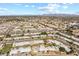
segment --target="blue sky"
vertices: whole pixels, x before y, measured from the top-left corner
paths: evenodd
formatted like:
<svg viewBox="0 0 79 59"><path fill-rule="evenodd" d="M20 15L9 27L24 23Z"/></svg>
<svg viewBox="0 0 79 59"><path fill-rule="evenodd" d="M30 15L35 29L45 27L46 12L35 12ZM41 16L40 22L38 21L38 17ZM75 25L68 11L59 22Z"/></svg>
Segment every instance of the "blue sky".
<svg viewBox="0 0 79 59"><path fill-rule="evenodd" d="M79 12L79 4L75 3L77 4L73 3L74 4L69 4L65 3L67 4L57 3L0 3L0 15L35 15L48 14L52 14L59 13L63 14L61 13L68 14L78 14Z"/></svg>

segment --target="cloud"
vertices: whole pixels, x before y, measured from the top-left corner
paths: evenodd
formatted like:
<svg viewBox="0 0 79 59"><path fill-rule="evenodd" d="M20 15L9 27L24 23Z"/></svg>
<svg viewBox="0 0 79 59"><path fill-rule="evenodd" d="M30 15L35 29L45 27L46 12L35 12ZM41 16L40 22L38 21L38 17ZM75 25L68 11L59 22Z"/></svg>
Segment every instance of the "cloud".
<svg viewBox="0 0 79 59"><path fill-rule="evenodd" d="M31 5L31 7L35 7L35 5Z"/></svg>
<svg viewBox="0 0 79 59"><path fill-rule="evenodd" d="M58 8L61 6L58 4L49 4L46 6L42 7L38 7L38 9L42 11L46 11L50 13L57 12L58 12Z"/></svg>
<svg viewBox="0 0 79 59"><path fill-rule="evenodd" d="M17 3L14 5L21 5L23 4Z"/></svg>
<svg viewBox="0 0 79 59"><path fill-rule="evenodd" d="M69 7L67 6L63 6L64 9L67 9Z"/></svg>
<svg viewBox="0 0 79 59"><path fill-rule="evenodd" d="M0 15L11 15L15 13L12 11L0 11Z"/></svg>
<svg viewBox="0 0 79 59"><path fill-rule="evenodd" d="M54 3L50 4L47 4L49 5L42 7L38 7L38 10L48 13L52 14L53 13L70 13L66 11L69 7L69 4L65 3L67 4L62 5ZM63 11L61 11L62 8ZM66 9L66 10L65 11L65 9Z"/></svg>
<svg viewBox="0 0 79 59"><path fill-rule="evenodd" d="M8 9L6 8L0 8L0 11L8 11Z"/></svg>
<svg viewBox="0 0 79 59"><path fill-rule="evenodd" d="M29 5L25 5L25 7L29 7Z"/></svg>
<svg viewBox="0 0 79 59"><path fill-rule="evenodd" d="M32 13L30 12L25 11L27 12L24 11L18 11L10 10L6 8L0 8L0 15L22 15L31 14L32 16Z"/></svg>
<svg viewBox="0 0 79 59"><path fill-rule="evenodd" d="M32 8L36 6L34 5L25 5L25 7L32 7Z"/></svg>
<svg viewBox="0 0 79 59"><path fill-rule="evenodd" d="M20 6L29 7L29 5L28 4L24 5L25 4L16 3L18 4L14 4Z"/></svg>
<svg viewBox="0 0 79 59"><path fill-rule="evenodd" d="M10 15L15 13L15 12L6 8L1 8L0 6L0 15Z"/></svg>
<svg viewBox="0 0 79 59"><path fill-rule="evenodd" d="M8 9L6 8L1 8L0 6L0 14L2 14L8 11Z"/></svg>

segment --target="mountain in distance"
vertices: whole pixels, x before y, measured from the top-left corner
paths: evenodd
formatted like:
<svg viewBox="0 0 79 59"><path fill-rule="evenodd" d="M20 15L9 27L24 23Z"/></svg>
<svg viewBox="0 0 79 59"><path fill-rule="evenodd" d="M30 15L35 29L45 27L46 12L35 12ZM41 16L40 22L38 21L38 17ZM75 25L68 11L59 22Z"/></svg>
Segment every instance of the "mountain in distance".
<svg viewBox="0 0 79 59"><path fill-rule="evenodd" d="M79 16L78 14L42 14L45 16Z"/></svg>

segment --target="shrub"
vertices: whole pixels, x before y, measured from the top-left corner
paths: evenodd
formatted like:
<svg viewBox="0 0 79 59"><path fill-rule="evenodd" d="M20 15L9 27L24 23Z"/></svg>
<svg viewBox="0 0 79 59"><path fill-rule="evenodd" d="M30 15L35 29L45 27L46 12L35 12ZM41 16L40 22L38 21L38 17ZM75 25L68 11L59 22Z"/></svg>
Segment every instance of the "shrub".
<svg viewBox="0 0 79 59"><path fill-rule="evenodd" d="M11 35L10 34L6 34L6 37L11 37Z"/></svg>
<svg viewBox="0 0 79 59"><path fill-rule="evenodd" d="M47 33L45 32L41 32L41 35L47 35Z"/></svg>
<svg viewBox="0 0 79 59"><path fill-rule="evenodd" d="M63 52L66 51L64 47L59 47L59 50Z"/></svg>
<svg viewBox="0 0 79 59"><path fill-rule="evenodd" d="M2 41L4 39L0 37L0 41Z"/></svg>

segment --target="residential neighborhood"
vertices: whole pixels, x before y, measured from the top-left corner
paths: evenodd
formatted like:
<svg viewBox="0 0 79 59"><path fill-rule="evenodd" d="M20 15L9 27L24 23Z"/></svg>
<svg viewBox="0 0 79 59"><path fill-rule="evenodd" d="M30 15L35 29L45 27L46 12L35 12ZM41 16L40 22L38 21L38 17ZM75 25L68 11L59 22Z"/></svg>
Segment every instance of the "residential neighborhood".
<svg viewBox="0 0 79 59"><path fill-rule="evenodd" d="M78 22L79 20L77 20L76 18L78 18L79 19L79 18L78 16L74 16L74 18L72 16L0 16L0 56L78 56L79 54L79 29ZM76 22L74 22L74 19L76 19ZM71 17L72 19L70 19Z"/></svg>

